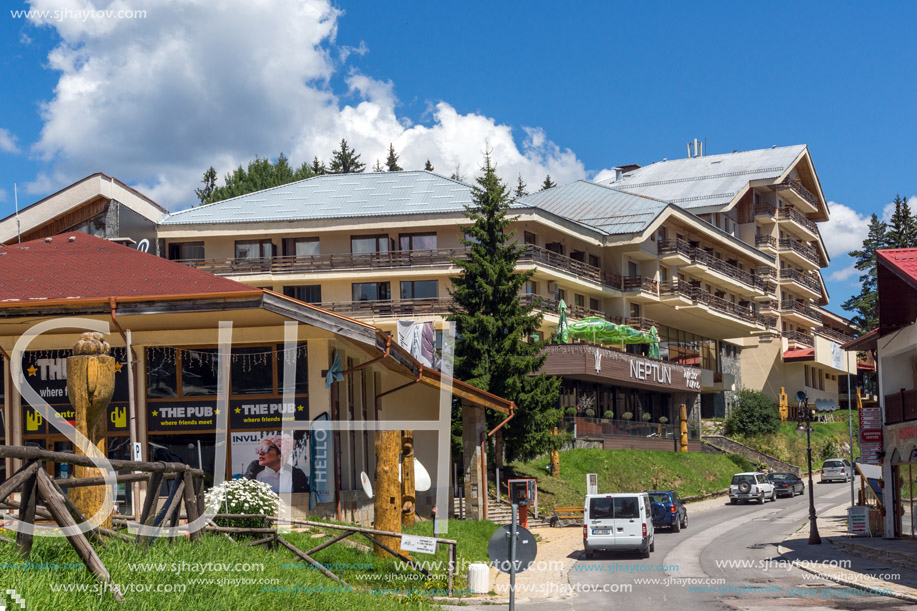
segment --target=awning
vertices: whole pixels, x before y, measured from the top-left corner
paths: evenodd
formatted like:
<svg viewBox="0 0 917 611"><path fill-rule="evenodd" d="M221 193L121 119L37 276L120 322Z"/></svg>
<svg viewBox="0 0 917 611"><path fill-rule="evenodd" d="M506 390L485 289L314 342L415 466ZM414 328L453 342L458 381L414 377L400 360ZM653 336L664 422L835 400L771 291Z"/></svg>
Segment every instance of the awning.
<svg viewBox="0 0 917 611"><path fill-rule="evenodd" d="M876 369L875 364L864 361L857 361L857 369L864 371L875 371Z"/></svg>
<svg viewBox="0 0 917 611"><path fill-rule="evenodd" d="M873 329L867 333L856 338L842 345L842 349L849 351L872 351L876 350L876 345L879 334L879 329Z"/></svg>
<svg viewBox="0 0 917 611"><path fill-rule="evenodd" d="M784 352L783 357L784 362L797 362L814 360L815 348L806 348L804 349L788 350Z"/></svg>

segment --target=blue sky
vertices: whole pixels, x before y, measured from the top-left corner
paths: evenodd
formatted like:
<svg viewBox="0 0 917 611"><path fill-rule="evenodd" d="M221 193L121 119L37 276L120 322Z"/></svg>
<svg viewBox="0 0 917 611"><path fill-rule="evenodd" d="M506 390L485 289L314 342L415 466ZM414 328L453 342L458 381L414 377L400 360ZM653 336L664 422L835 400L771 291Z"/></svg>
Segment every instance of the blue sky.
<svg viewBox="0 0 917 611"><path fill-rule="evenodd" d="M202 171L212 164L221 174L256 155L273 157L282 150L295 162L327 157L343 135L371 166L393 141L405 167L420 168L428 157L441 173L473 174L487 141L506 179L539 183L547 172L560 182L583 178L622 163L645 163L684 156L686 140L706 138L709 153L808 143L827 198L833 202L831 224L822 228L833 262L825 272L834 311L858 286L845 253L865 236L865 218L874 211L882 215L895 194L917 195L915 47L911 39L917 4L895 1L872 6L844 2L759 5L754 3L364 2L333 4L317 0L232 1L156 3L137 0L37 0L5 3L12 9L59 9L146 10L146 18L77 17L15 18L7 10L0 18L0 215L13 211L13 182L19 185L19 205L26 205L95 170L113 174L173 209L189 206Z"/></svg>

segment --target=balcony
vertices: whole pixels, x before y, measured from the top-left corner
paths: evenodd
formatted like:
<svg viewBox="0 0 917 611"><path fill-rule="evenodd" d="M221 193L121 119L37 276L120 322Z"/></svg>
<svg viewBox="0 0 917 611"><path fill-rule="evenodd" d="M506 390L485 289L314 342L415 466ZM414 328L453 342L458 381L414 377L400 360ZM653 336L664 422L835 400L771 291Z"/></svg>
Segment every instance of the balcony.
<svg viewBox="0 0 917 611"><path fill-rule="evenodd" d="M791 283L804 290L812 297L817 298L821 298L821 284L819 280L815 275L790 269L781 269L779 277L779 282L784 283Z"/></svg>
<svg viewBox="0 0 917 611"><path fill-rule="evenodd" d="M520 297L520 303L523 305L530 305L540 300L540 310L554 314L559 314L559 301L548 297L532 294L525 294ZM580 319L588 317L599 317L604 318L613 322L621 322L613 320L603 312L576 305L566 304L566 314L568 318L575 319Z"/></svg>
<svg viewBox="0 0 917 611"><path fill-rule="evenodd" d="M661 263L671 265L686 264L690 262L694 248L686 241L682 239L671 239L662 241L658 245L658 257Z"/></svg>
<svg viewBox="0 0 917 611"><path fill-rule="evenodd" d="M755 247L765 252L774 253L777 251L777 240L773 236L767 235L755 235Z"/></svg>
<svg viewBox="0 0 917 611"><path fill-rule="evenodd" d="M450 267L453 263L453 259L464 257L468 250L464 248L379 252L371 253L350 253L298 256L283 256L260 258L188 259L175 261L189 266L222 276L268 274L280 274L403 268Z"/></svg>
<svg viewBox="0 0 917 611"><path fill-rule="evenodd" d="M621 279L619 275L606 272L599 268L574 259L534 245L528 245L519 260L519 264L531 263L543 265L565 272L583 279L589 280L617 290L621 290Z"/></svg>
<svg viewBox="0 0 917 611"><path fill-rule="evenodd" d="M660 325L655 320L643 317L627 317L622 323L634 329L645 332L649 332L652 327L656 327L658 329Z"/></svg>
<svg viewBox="0 0 917 611"><path fill-rule="evenodd" d="M787 221L794 223L803 229L807 231L814 237L818 237L818 231L816 223L810 220L794 208L789 206L787 207L776 209L776 218L778 222Z"/></svg>
<svg viewBox="0 0 917 611"><path fill-rule="evenodd" d="M763 317L759 317L750 307L739 305L698 288L694 288L693 300L696 305L702 305L715 312L725 314L731 317L753 325L764 325Z"/></svg>
<svg viewBox="0 0 917 611"><path fill-rule="evenodd" d="M775 206L768 204L756 204L754 207L754 213L757 221L762 221L767 224L775 222L777 210Z"/></svg>
<svg viewBox="0 0 917 611"><path fill-rule="evenodd" d="M805 206L810 206L816 212L819 205L819 201L816 195L812 193L801 184L798 180L790 179L786 179L781 183L774 186L775 190L780 191L788 191L795 196Z"/></svg>
<svg viewBox="0 0 917 611"><path fill-rule="evenodd" d="M392 300L373 300L342 302L324 302L313 304L318 307L338 313L357 318L390 318L418 316L444 315L449 313L452 302L452 298L431 298L429 299Z"/></svg>
<svg viewBox="0 0 917 611"><path fill-rule="evenodd" d="M794 330L792 331L786 331L781 334L787 338L790 343L810 347L814 347L814 338L809 334Z"/></svg>
<svg viewBox="0 0 917 611"><path fill-rule="evenodd" d="M625 276L622 280L622 285L624 293L635 303L646 303L658 300L658 284L653 278L645 276Z"/></svg>
<svg viewBox="0 0 917 611"><path fill-rule="evenodd" d="M814 328L813 332L818 334L831 340L842 344L846 343L855 338L842 332L831 328L822 326Z"/></svg>
<svg viewBox="0 0 917 611"><path fill-rule="evenodd" d="M737 267L737 266L717 258L702 249L695 248L692 253L691 264L685 269L691 269L702 276L706 276L725 284L735 290L745 290L750 289L763 291L763 285L759 283L754 275Z"/></svg>
<svg viewBox="0 0 917 611"><path fill-rule="evenodd" d="M694 288L689 283L677 280L660 284L660 299L663 303L672 304L689 304L693 303L693 294Z"/></svg>
<svg viewBox="0 0 917 611"><path fill-rule="evenodd" d="M917 420L917 389L906 390L902 389L899 392L885 395L885 424L888 425Z"/></svg>
<svg viewBox="0 0 917 611"><path fill-rule="evenodd" d="M779 249L782 256L803 265L813 264L817 267L820 262L817 250L809 244L790 238L779 239Z"/></svg>
<svg viewBox="0 0 917 611"><path fill-rule="evenodd" d="M793 300L785 300L780 302L780 312L783 317L792 320L800 317L802 324L810 324L813 322L820 324L822 323L822 316L820 312L811 308L804 304Z"/></svg>

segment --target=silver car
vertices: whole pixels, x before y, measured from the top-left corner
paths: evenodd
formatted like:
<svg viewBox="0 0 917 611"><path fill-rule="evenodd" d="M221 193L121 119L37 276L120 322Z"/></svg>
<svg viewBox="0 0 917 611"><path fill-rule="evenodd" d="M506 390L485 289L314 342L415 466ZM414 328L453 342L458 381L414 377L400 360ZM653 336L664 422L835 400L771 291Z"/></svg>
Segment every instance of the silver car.
<svg viewBox="0 0 917 611"><path fill-rule="evenodd" d="M853 471L849 463L844 459L831 459L824 462L820 481L825 482L837 481L848 482L853 479Z"/></svg>

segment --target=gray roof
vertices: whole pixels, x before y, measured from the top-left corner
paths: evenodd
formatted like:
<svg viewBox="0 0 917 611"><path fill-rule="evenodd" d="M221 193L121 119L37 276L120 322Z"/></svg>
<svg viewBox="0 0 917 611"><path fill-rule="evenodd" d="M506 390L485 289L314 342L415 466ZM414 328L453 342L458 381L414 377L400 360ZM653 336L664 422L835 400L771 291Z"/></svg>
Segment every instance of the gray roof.
<svg viewBox="0 0 917 611"><path fill-rule="evenodd" d="M333 218L379 216L410 213L462 212L471 203L471 186L424 170L395 172L323 175L222 201L173 213L163 219L162 225L207 224L249 222L260 222Z"/></svg>
<svg viewBox="0 0 917 611"><path fill-rule="evenodd" d="M646 229L667 206L667 203L650 198L623 192L606 186L583 180L524 196L515 202L512 208L537 208L590 227L607 235L638 233Z"/></svg>
<svg viewBox="0 0 917 611"><path fill-rule="evenodd" d="M789 146L665 161L659 162L625 173L621 179L604 181L600 183L617 189L666 201L690 210L708 209L712 210L727 204L752 180L775 179L785 172L806 149L805 145Z"/></svg>

